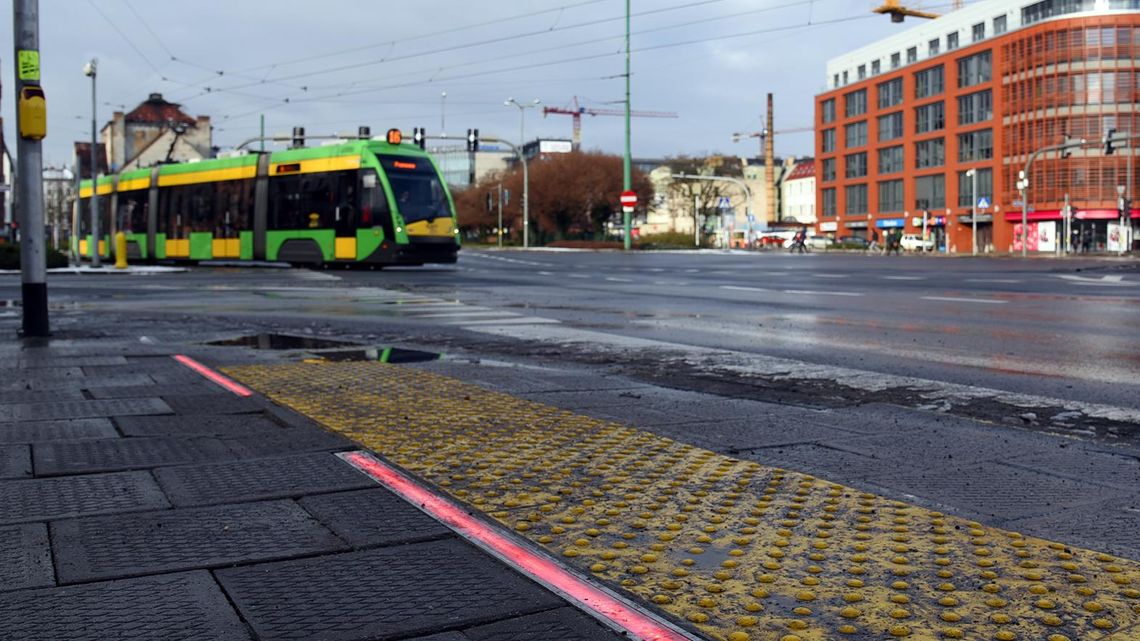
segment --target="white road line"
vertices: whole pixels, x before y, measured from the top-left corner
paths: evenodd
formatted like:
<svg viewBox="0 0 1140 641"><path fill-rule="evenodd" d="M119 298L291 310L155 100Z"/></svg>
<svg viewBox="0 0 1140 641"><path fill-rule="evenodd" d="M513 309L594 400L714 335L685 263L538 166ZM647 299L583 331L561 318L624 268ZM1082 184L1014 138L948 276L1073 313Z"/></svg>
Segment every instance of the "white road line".
<svg viewBox="0 0 1140 641"><path fill-rule="evenodd" d="M466 317L470 318L491 316L508 317L518 316L521 314L492 310L486 311L463 311L442 313L416 314L406 315L407 317L419 319L444 318L451 318Z"/></svg>
<svg viewBox="0 0 1140 641"><path fill-rule="evenodd" d="M857 297L862 297L864 293L854 292L826 291L809 290L783 290L783 293L799 295L827 295L834 296Z"/></svg>
<svg viewBox="0 0 1140 641"><path fill-rule="evenodd" d="M844 279L850 277L845 274L816 273L811 275L817 278Z"/></svg>
<svg viewBox="0 0 1140 641"><path fill-rule="evenodd" d="M988 278L972 278L970 279L965 279L965 282L988 283L1017 284L1023 283L1024 281L1016 279Z"/></svg>
<svg viewBox="0 0 1140 641"><path fill-rule="evenodd" d="M587 279L592 278L588 275L584 274L578 274L572 273L566 275L571 278L582 279Z"/></svg>
<svg viewBox="0 0 1140 641"><path fill-rule="evenodd" d="M605 280L611 282L615 282L626 283L635 282L631 279L621 278L615 277L606 277Z"/></svg>
<svg viewBox="0 0 1140 641"><path fill-rule="evenodd" d="M880 278L888 280L914 281L920 280L924 280L926 277L916 276L881 276Z"/></svg>
<svg viewBox="0 0 1140 641"><path fill-rule="evenodd" d="M720 289L735 291L762 292L771 292L772 290L765 288L742 286L722 285Z"/></svg>
<svg viewBox="0 0 1140 641"><path fill-rule="evenodd" d="M457 321L442 323L449 325L472 326L524 325L545 324L560 324L559 320L540 317L517 317L515 318L494 319L470 321Z"/></svg>
<svg viewBox="0 0 1140 641"><path fill-rule="evenodd" d="M950 302L972 303L987 304L1004 304L1008 302L1004 300L985 299L958 297L956 297L923 296L923 300Z"/></svg>
<svg viewBox="0 0 1140 641"><path fill-rule="evenodd" d="M550 276L555 275L551 272L545 271L538 271L537 274L539 275L546 276Z"/></svg>
<svg viewBox="0 0 1140 641"><path fill-rule="evenodd" d="M664 286L674 286L679 287L688 285L688 283L684 281L653 281L653 285Z"/></svg>

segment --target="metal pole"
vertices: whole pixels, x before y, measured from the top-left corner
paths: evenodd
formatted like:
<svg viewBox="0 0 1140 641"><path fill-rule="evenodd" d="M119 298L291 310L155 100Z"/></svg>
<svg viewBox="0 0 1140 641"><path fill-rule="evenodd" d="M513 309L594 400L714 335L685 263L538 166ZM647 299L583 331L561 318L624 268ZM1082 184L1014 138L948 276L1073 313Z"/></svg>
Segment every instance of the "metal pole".
<svg viewBox="0 0 1140 641"><path fill-rule="evenodd" d="M631 94L630 87L631 83L630 66L630 12L631 0L626 0L625 5L626 12L625 17L625 142L623 164L623 190L627 191L631 190ZM624 228L624 250L631 250L631 213L623 210Z"/></svg>
<svg viewBox="0 0 1140 641"><path fill-rule="evenodd" d="M977 209L977 172L975 168L972 170L972 213L971 217L972 223L972 255L976 256L978 252L977 241L977 218L978 214Z"/></svg>
<svg viewBox="0 0 1140 641"><path fill-rule="evenodd" d="M96 70L92 64L92 131L90 156L91 162L92 192L91 200L92 256L92 267L101 267L101 257L99 249L100 229L99 222L99 205L96 180L98 175L97 152L97 130L96 99Z"/></svg>
<svg viewBox="0 0 1140 641"><path fill-rule="evenodd" d="M524 249L529 247L529 182L527 161L520 146L519 155L522 163L523 171L523 222L524 226L523 231Z"/></svg>
<svg viewBox="0 0 1140 641"><path fill-rule="evenodd" d="M441 137L446 137L445 118L445 111L446 99L447 95L446 91L441 91L441 126L440 133Z"/></svg>
<svg viewBox="0 0 1140 641"><path fill-rule="evenodd" d="M42 184L42 148L40 140L21 137L17 141L17 156L16 181L19 228L21 232L21 270L23 315L22 336L45 337L50 335L46 278L46 262L44 224L44 200ZM38 33L38 0L15 0L13 4L15 58L17 96L21 95L24 87L40 83ZM34 59L34 66L23 64L26 59ZM22 119L17 108L17 123Z"/></svg>
<svg viewBox="0 0 1140 641"><path fill-rule="evenodd" d="M700 228L698 196L695 192L693 197L694 207L694 237L695 247L700 248Z"/></svg>
<svg viewBox="0 0 1140 641"><path fill-rule="evenodd" d="M503 243L503 218L502 214L503 200L503 191L502 184L500 182L498 188L498 226L497 230L498 240L498 246L501 250Z"/></svg>
<svg viewBox="0 0 1140 641"><path fill-rule="evenodd" d="M1063 213L1063 228L1064 238L1063 243L1064 253L1068 254L1072 252L1071 241L1071 207L1070 194L1065 192L1065 201Z"/></svg>
<svg viewBox="0 0 1140 641"><path fill-rule="evenodd" d="M1133 194L1133 159L1134 147L1130 132L1127 148L1128 152L1127 163L1127 190L1128 196L1126 200L1130 211ZM1121 256L1126 252L1124 243L1125 237L1125 232L1124 225L1125 221L1124 211L1121 212ZM1131 251L1131 240L1128 246L1127 251ZM1129 223L1129 232L1131 232L1131 221ZM1131 214L1129 210L1129 221L1131 218Z"/></svg>
<svg viewBox="0 0 1140 641"><path fill-rule="evenodd" d="M264 152L265 146L265 119L264 114L260 114L260 142L259 151Z"/></svg>

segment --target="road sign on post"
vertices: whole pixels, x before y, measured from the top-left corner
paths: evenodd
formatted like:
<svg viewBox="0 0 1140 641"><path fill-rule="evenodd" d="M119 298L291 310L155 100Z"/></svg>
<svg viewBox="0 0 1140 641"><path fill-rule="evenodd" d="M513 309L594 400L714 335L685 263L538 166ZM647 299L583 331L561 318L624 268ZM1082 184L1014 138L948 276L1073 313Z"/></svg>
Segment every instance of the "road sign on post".
<svg viewBox="0 0 1140 641"><path fill-rule="evenodd" d="M630 190L622 192L620 199L623 213L627 216L632 213L637 203L637 196L635 192Z"/></svg>

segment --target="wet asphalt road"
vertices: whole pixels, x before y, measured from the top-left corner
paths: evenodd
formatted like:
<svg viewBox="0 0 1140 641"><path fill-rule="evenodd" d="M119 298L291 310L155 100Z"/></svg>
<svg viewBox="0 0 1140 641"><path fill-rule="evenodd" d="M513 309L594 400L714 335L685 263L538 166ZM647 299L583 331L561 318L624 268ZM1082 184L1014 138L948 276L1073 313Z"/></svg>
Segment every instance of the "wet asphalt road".
<svg viewBox="0 0 1140 641"><path fill-rule="evenodd" d="M363 271L199 267L185 273L125 277L54 275L48 280L56 318L66 325L70 314L97 308L140 313L225 315L272 322L319 321L397 336L402 332L422 338L521 325L551 324L676 344L790 358L799 361L1131 408L1140 408L1140 347L1136 322L1140 317L1140 271L1135 262L990 258L889 257L848 254L721 253L497 251L467 249L457 265ZM400 291L452 305L409 313L409 308L380 304L366 293L369 287ZM19 278L6 275L0 282L1 297L18 298Z"/></svg>

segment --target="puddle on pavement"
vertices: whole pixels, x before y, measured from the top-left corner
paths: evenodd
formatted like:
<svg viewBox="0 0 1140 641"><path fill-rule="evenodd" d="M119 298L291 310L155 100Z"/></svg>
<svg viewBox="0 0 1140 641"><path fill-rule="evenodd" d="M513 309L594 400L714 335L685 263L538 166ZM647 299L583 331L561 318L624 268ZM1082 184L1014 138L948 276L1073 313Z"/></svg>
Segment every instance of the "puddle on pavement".
<svg viewBox="0 0 1140 641"><path fill-rule="evenodd" d="M321 349L343 348L358 345L356 343L312 337L265 333L208 342L204 344L215 346L235 346L266 350Z"/></svg>
<svg viewBox="0 0 1140 641"><path fill-rule="evenodd" d="M435 361L443 359L443 354L425 351L388 347L377 347L357 350L327 351L313 354L323 360L339 362L354 361L373 361L397 364Z"/></svg>

